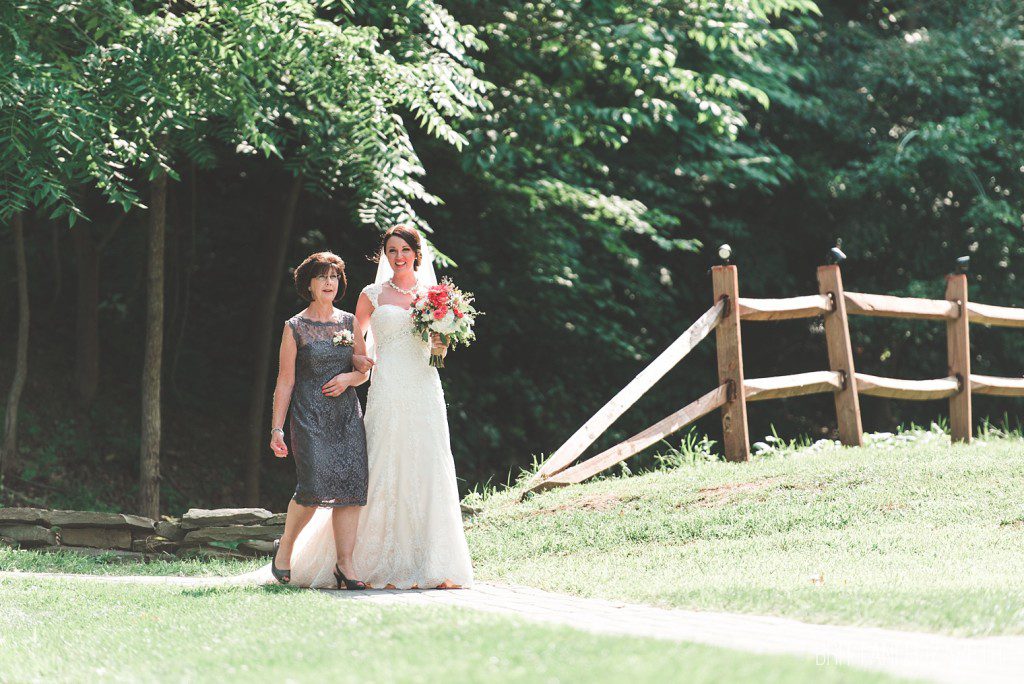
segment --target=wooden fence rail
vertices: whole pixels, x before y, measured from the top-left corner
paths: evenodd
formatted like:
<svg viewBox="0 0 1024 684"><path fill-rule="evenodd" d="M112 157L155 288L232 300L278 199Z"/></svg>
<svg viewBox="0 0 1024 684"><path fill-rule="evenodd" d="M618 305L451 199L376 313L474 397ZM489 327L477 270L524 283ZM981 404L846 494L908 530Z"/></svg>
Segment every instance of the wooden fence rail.
<svg viewBox="0 0 1024 684"><path fill-rule="evenodd" d="M848 314L909 319L942 320L959 318L960 312L955 303L949 301L911 298L850 292L844 292Z"/></svg>
<svg viewBox="0 0 1024 684"><path fill-rule="evenodd" d="M764 321L809 318L828 313L832 307L830 299L823 295L811 295L782 299L762 299L738 298L741 320Z"/></svg>
<svg viewBox="0 0 1024 684"><path fill-rule="evenodd" d="M580 428L543 464L532 479L531 484L540 483L570 465L589 446L620 416L683 358L718 325L726 308L726 301L718 301L688 329Z"/></svg>
<svg viewBox="0 0 1024 684"><path fill-rule="evenodd" d="M1024 309L974 303L970 301L967 305L970 323L977 323L991 326L1024 327Z"/></svg>
<svg viewBox="0 0 1024 684"><path fill-rule="evenodd" d="M1024 378L1015 378L997 377L974 374L970 374L971 393L975 394L1001 396L1024 396Z"/></svg>
<svg viewBox="0 0 1024 684"><path fill-rule="evenodd" d="M744 380L746 401L755 401L804 395L818 393L834 392L842 387L843 377L841 373L834 371L815 371L783 376L777 376Z"/></svg>
<svg viewBox="0 0 1024 684"><path fill-rule="evenodd" d="M727 385L721 385L694 402L665 418L638 434L586 461L566 469L539 483L536 490L580 482L632 456L725 404L728 396Z"/></svg>
<svg viewBox="0 0 1024 684"><path fill-rule="evenodd" d="M859 400L860 394L909 400L949 400L951 440L969 442L972 437L971 394L1024 397L1024 377L1000 377L972 374L970 364L969 324L1024 328L1024 309L969 302L966 274L948 275L944 299L912 298L844 291L839 266L818 267L819 294L777 299L739 297L737 267L720 265L712 269L714 305L566 441L540 468L527 485L524 497L530 492L581 482L627 459L717 409L721 411L725 457L730 460L745 461L751 457L745 403L820 393L833 394L840 440L845 445L861 445L863 437ZM937 379L915 380L881 377L855 371L848 315L943 321L947 329L947 375ZM719 387L643 431L583 462L571 465L606 429L714 329L716 336ZM740 323L819 317L823 318L829 363L829 370L748 379L744 377Z"/></svg>
<svg viewBox="0 0 1024 684"><path fill-rule="evenodd" d="M883 377L857 372L855 376L859 393L871 396L894 398L910 400L930 400L947 398L956 394L961 390L960 383L956 377L926 380L908 380Z"/></svg>

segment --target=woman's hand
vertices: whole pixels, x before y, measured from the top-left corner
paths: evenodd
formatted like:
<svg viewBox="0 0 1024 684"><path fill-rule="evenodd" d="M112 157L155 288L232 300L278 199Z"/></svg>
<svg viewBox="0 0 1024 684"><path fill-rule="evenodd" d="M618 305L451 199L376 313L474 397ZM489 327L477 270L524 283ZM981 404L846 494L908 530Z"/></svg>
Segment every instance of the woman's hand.
<svg viewBox="0 0 1024 684"><path fill-rule="evenodd" d="M368 373L375 364L375 363L372 359L364 355L354 355L352 359L353 368L360 373Z"/></svg>
<svg viewBox="0 0 1024 684"><path fill-rule="evenodd" d="M271 436L270 447L276 457L281 458L287 457L288 453L288 448L284 441L282 432L274 431Z"/></svg>
<svg viewBox="0 0 1024 684"><path fill-rule="evenodd" d="M339 396L350 387L349 377L349 373L340 373L322 386L322 395L333 397Z"/></svg>
<svg viewBox="0 0 1024 684"><path fill-rule="evenodd" d="M435 332L430 333L431 345L431 350L434 355L446 356L448 345L443 340L440 334Z"/></svg>

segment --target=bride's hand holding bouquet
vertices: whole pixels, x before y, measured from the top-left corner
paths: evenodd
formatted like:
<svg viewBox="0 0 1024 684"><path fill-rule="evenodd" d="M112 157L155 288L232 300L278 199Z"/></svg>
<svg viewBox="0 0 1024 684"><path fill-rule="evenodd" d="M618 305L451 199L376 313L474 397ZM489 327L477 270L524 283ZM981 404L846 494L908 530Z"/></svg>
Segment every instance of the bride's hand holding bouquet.
<svg viewBox="0 0 1024 684"><path fill-rule="evenodd" d="M432 343L431 350L430 365L436 368L444 368L444 354L449 346L453 347L459 344L468 345L476 338L473 329L476 316L481 315L473 306L473 294L460 291L449 278L444 277L439 284L427 288L425 292L416 296L412 303L411 313L415 332L422 336L423 340Z"/></svg>

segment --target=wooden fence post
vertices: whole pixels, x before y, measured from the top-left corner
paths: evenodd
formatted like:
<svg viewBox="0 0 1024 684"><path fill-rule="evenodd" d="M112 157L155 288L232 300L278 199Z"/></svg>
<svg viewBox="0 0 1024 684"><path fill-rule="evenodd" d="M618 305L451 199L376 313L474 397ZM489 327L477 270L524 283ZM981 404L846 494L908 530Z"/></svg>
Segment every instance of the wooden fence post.
<svg viewBox="0 0 1024 684"><path fill-rule="evenodd" d="M972 416L970 366L968 299L967 274L951 274L946 277L946 287L945 298L958 305L960 313L958 318L948 320L946 324L947 340L948 375L958 378L959 391L949 399L951 441L969 443L972 438Z"/></svg>
<svg viewBox="0 0 1024 684"><path fill-rule="evenodd" d="M750 447L745 400L738 285L738 275L736 265L712 267L714 299L716 303L723 298L727 299L726 311L716 329L716 341L719 383L728 386L728 400L721 410L723 433L723 443L726 459L732 461L745 461L750 459Z"/></svg>
<svg viewBox="0 0 1024 684"><path fill-rule="evenodd" d="M838 265L825 265L817 268L817 277L820 294L830 297L832 301L832 311L823 316L830 370L839 372L843 377L843 387L834 393L838 429L841 443L848 446L861 446L863 442L863 431L846 306L840 269Z"/></svg>

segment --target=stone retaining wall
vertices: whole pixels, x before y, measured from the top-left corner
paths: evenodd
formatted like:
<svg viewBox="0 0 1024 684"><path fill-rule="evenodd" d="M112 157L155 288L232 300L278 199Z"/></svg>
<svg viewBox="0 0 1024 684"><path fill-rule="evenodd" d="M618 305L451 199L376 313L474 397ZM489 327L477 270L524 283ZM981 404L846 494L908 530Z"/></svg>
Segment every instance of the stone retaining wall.
<svg viewBox="0 0 1024 684"><path fill-rule="evenodd" d="M275 514L260 508L226 509L191 509L180 518L166 518L159 521L128 514L24 508L0 508L0 544L46 551L63 550L89 555L108 553L127 559L146 559L172 556L243 557L269 555L273 549L272 541L283 534L285 514Z"/></svg>
<svg viewBox="0 0 1024 684"><path fill-rule="evenodd" d="M63 550L86 555L106 554L127 560L148 560L172 556L247 557L270 555L273 550L273 540L282 536L286 514L272 512L259 508L213 509L191 509L180 518L168 518L158 521L130 514L26 508L0 508L0 544L45 551ZM479 510L462 504L463 517L474 515Z"/></svg>

